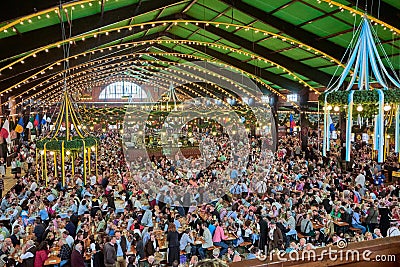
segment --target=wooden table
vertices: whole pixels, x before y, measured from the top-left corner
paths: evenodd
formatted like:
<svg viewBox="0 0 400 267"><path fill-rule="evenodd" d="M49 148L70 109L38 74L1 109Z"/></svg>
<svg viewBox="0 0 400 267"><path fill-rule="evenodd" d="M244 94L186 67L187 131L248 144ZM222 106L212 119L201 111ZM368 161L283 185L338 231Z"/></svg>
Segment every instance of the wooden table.
<svg viewBox="0 0 400 267"><path fill-rule="evenodd" d="M46 260L44 264L45 266L52 265L56 265L60 264L61 260L61 258L57 256L52 256L50 257Z"/></svg>
<svg viewBox="0 0 400 267"><path fill-rule="evenodd" d="M318 230L324 228L324 225L319 223L320 222L313 222L313 228Z"/></svg>
<svg viewBox="0 0 400 267"><path fill-rule="evenodd" d="M337 227L337 234L338 234L342 233L340 232L345 233L345 230L347 229L344 229L350 225L346 222L338 221L334 221L334 223Z"/></svg>
<svg viewBox="0 0 400 267"><path fill-rule="evenodd" d="M350 225L346 222L338 221L334 221L334 224L338 226L339 227L343 227L348 226Z"/></svg>

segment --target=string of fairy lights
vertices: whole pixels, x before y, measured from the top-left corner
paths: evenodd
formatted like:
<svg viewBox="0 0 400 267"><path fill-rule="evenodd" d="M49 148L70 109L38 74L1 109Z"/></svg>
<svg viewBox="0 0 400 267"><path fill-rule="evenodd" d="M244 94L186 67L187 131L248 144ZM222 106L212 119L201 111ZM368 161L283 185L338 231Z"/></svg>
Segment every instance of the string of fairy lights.
<svg viewBox="0 0 400 267"><path fill-rule="evenodd" d="M266 58L261 56L257 56L252 53L245 52L241 49L234 48L223 44L217 44L213 42L197 41L190 40L162 39L154 39L150 40L131 42L124 44L126 48L131 46L136 47L137 45L156 44L181 44L205 46L207 47L220 49L231 52L250 57L253 60L258 60L268 64L272 67L276 68L282 71L287 74L300 84L308 88L313 91L317 94L320 94L320 92L312 86L303 80L299 75L280 65ZM59 61L50 65L44 69L17 83L11 87L3 89L0 93L5 93L12 92L12 88L17 88L24 82L29 82L29 80L34 80L33 76L41 75L45 74L46 68L55 67L53 66L60 62ZM102 48L97 48L92 50L78 54L68 58L67 60L76 59L80 56L86 56L97 52L102 53L106 49ZM118 49L122 45L112 45L108 47L109 50L114 48ZM8 64L12 65L16 64L16 62ZM7 67L0 68L0 71Z"/></svg>
<svg viewBox="0 0 400 267"><path fill-rule="evenodd" d="M122 56L118 56L105 59L101 59L87 63L81 64L69 69L72 71L76 69L84 68L88 66L97 66L103 63L107 63L110 61L120 59L127 58L131 55L124 55ZM174 53L166 53L168 52L160 53L152 53L146 52L148 53L135 53L132 57L139 57L146 54L165 55L171 55L189 58L190 59L206 60L208 62L212 63L216 63L216 61L209 60L206 58L198 56L193 56L184 54ZM32 88L27 90L16 96L21 98L25 94L29 94L31 90L35 90L42 85L49 83L49 81L61 75L64 71L63 71L58 74L46 80ZM81 74L86 75L90 70L84 70L84 71L77 73L71 75L66 78L70 80L75 79ZM61 81L54 83L43 90L50 89L58 85L62 82ZM118 63L117 65L113 64L112 67L116 66L120 67L128 63ZM100 67L95 70L102 70L103 67ZM275 90L272 88L268 88L272 91ZM221 63L220 64L221 66L225 66ZM110 66L110 64L107 65ZM73 85L76 86L76 84ZM68 84L71 85L73 84Z"/></svg>
<svg viewBox="0 0 400 267"><path fill-rule="evenodd" d="M116 58L120 59L123 58L129 58L130 55L124 55L122 56L118 56L111 58L103 59L93 62L83 64L70 68L73 69L78 69L83 67L86 65L91 65L96 66L100 64ZM280 93L276 91L268 85L263 82L254 75L250 75L236 68L229 66L232 69L247 75L261 83L270 90L275 92L281 97L285 99L285 96ZM192 59L206 60L208 59L197 56L183 54L175 53L153 53L151 54L161 55L165 54L166 55L171 55L185 57ZM46 88L28 98L25 101L35 97L35 96L44 92L47 88ZM131 56L142 56L140 55L150 54L149 51L145 53L137 53ZM27 90L16 97L21 97L24 93L28 94L30 90L35 89L33 88ZM119 63L115 66L121 67L129 63ZM76 73L71 75L71 79L76 79L75 77L80 73ZM70 87L75 88L78 84L69 84ZM57 86L56 82L51 85L48 88L52 88L53 86ZM86 70L81 73L85 75L89 71ZM91 80L85 76L85 81ZM236 83L232 82L230 83L234 86L236 86ZM163 61L156 61L153 63L160 63ZM222 66L224 66L227 64L218 63ZM43 84L47 84L47 80L43 82ZM297 106L297 104L293 103L294 106ZM61 85L61 81L57 83L59 84ZM214 63L216 61L209 61ZM223 79L225 77L219 76ZM170 63L173 64L175 63Z"/></svg>
<svg viewBox="0 0 400 267"><path fill-rule="evenodd" d="M152 21L119 27L107 26L96 31L69 38L63 41L56 42L28 52L0 69L1 72L7 69L12 70L14 65L18 63L24 64L27 59L32 58L36 58L40 52L49 52L49 49L60 48L64 42L72 43L84 40L88 38L96 38L102 35L108 35L113 32L120 32L124 30L132 31L133 29L138 27L142 29L147 26L152 26L150 27L173 25L175 26L193 24L197 26L205 28L211 25L222 28L228 28L233 27L237 30L251 31L255 34L262 34L289 44L295 47L303 48L330 61L331 62L343 67L341 62L314 48L289 37L261 29L250 26L214 21L178 20L164 20L160 21ZM250 51L235 48L220 44L191 40L149 40L147 41L132 42L128 44L110 46L106 48L99 48L75 55L65 60L74 59L99 52L101 53L105 50L120 49L122 46L127 47L155 43L159 44L166 43L170 43L182 45L188 44L201 45L224 50L242 55L268 63L273 67L281 69L291 77L317 94L321 92L309 85L295 73L280 65ZM7 32L10 28L15 33L17 30L16 25L27 23L31 24L33 18L41 19L49 18L52 12L56 13L60 18L60 12L65 12L67 15L78 7L83 8L91 7L96 1L101 5L101 1L83 0L85 1L77 1L73 3L63 4L61 8L49 9L14 20L5 24L0 27L0 32ZM45 75L47 70L52 70L54 66L61 65L63 59L45 68L12 86L1 91L0 94L11 93L13 88L18 88L27 83L38 78L39 75ZM348 11L351 16L365 16L365 12L353 8L337 2L328 0L316 0L320 4L328 4L332 9L335 5L341 12ZM395 36L400 30L374 17L367 15L367 16L375 26L380 26L385 30L390 30ZM19 94L20 99L24 98ZM268 85L267 89L272 89ZM37 90L35 86L32 90ZM40 95L39 93L34 95Z"/></svg>
<svg viewBox="0 0 400 267"><path fill-rule="evenodd" d="M162 73L158 72L156 76L151 77L151 81L158 80L174 81L173 79L179 80L176 83L177 86L181 86L184 83L191 83L191 80L182 78L183 77L177 77L173 75L166 73ZM202 77L187 72L183 72L182 70L166 68L150 66L140 66L140 68L149 71L146 69L169 70L175 73L179 72L179 73L184 75L190 78L206 82L209 82ZM229 98L242 103L242 99L236 97L214 83L208 84L213 87L217 90L229 96ZM238 84L233 82L225 77L217 75L212 75L214 76L230 82L232 86L236 87L237 89L248 93L249 91L241 88ZM206 93L213 98L218 99L222 99L213 94L209 93L207 89L195 83L193 85L197 87L201 90ZM193 66L185 66L184 64L168 62L169 61L149 61L152 63L162 63L175 65L179 66L181 65L189 68L193 68ZM87 76L81 77L80 80L90 81L92 79L98 79L98 74L96 77L92 77L88 74ZM127 65L129 67L135 67L131 65L129 60L128 62L124 62L124 65ZM102 73L99 77L107 76L107 71ZM79 82L79 79L74 79L75 82ZM185 86L183 87L189 90L191 89ZM52 95L53 100L57 96ZM107 70L112 72L114 70ZM203 69L203 73L206 73ZM51 106L51 100L49 104ZM75 86L70 86L73 88Z"/></svg>
<svg viewBox="0 0 400 267"><path fill-rule="evenodd" d="M8 22L0 27L0 32L12 32L16 33L18 31L16 27L17 25L32 24L34 18L39 20L44 19L49 19L54 13L59 14L59 8L49 8L42 11L39 11ZM94 3L103 4L102 1L96 0L81 0L62 4L60 9L67 14L79 9L92 8ZM352 16L356 16L357 15L361 17L365 15L366 12L355 9L352 7L335 1L329 0L314 0L319 4L328 4L332 9L335 5L341 12L346 11ZM379 18L376 18L370 15L367 15L369 20L373 22L376 25L380 25L383 29L387 28L394 34L400 34L400 30L397 28L380 20ZM109 0L105 0L105 5L108 2L118 2L118 0L111 1ZM185 1L180 1L175 4L169 6L173 6L180 3L182 3ZM158 9L163 9L167 7L160 8Z"/></svg>

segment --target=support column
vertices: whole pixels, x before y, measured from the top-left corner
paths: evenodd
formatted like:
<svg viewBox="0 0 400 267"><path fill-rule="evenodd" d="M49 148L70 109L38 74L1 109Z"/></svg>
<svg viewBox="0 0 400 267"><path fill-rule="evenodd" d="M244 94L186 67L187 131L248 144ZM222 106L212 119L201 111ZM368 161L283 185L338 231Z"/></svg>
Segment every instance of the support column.
<svg viewBox="0 0 400 267"><path fill-rule="evenodd" d="M14 118L17 114L16 109L16 104L15 97L13 96L11 97L9 97L8 102L10 111L10 115L14 120Z"/></svg>

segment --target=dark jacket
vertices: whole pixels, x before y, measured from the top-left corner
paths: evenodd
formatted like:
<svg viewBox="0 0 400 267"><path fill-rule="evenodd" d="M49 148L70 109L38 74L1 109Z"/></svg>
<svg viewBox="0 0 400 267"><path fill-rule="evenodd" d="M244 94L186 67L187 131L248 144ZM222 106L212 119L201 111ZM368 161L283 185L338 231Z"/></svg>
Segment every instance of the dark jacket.
<svg viewBox="0 0 400 267"><path fill-rule="evenodd" d="M28 253L26 252L31 252L33 255L34 256L23 260L22 263L22 267L30 267L34 266L35 257L36 249L37 249L36 246L34 246L30 248L25 252Z"/></svg>
<svg viewBox="0 0 400 267"><path fill-rule="evenodd" d="M136 243L136 248L137 254L141 260L142 259L145 258L145 255L143 242L144 241L140 240Z"/></svg>
<svg viewBox="0 0 400 267"><path fill-rule="evenodd" d="M115 263L117 259L116 253L116 249L115 246L108 242L104 246L104 263L110 265L115 264Z"/></svg>
<svg viewBox="0 0 400 267"><path fill-rule="evenodd" d="M65 228L74 239L76 235L76 227L72 221L70 221L66 224Z"/></svg>
<svg viewBox="0 0 400 267"><path fill-rule="evenodd" d="M282 243L283 245L283 236L281 230L278 228L276 228L273 233L273 240L270 240L270 249L272 249L279 248L280 250Z"/></svg>
<svg viewBox="0 0 400 267"><path fill-rule="evenodd" d="M38 244L39 243L43 240L42 238L45 231L45 226L43 224L39 224L37 225L36 225L33 231L33 232L35 235L37 239Z"/></svg>
<svg viewBox="0 0 400 267"><path fill-rule="evenodd" d="M378 223L378 219L379 213L378 209L374 209L373 207L370 207L367 212L368 212L368 215L365 221L368 224L376 224ZM375 229L370 229L370 231L372 231Z"/></svg>
<svg viewBox="0 0 400 267"><path fill-rule="evenodd" d="M179 247L180 243L179 242L179 236L178 232L174 231L176 232L168 232L167 236L168 246L169 248L174 247Z"/></svg>
<svg viewBox="0 0 400 267"><path fill-rule="evenodd" d="M150 240L148 240L145 246L144 251L145 257L153 256L155 254L157 246L158 248L159 246L157 239L156 241L156 247L154 247L154 242L153 242Z"/></svg>
<svg viewBox="0 0 400 267"><path fill-rule="evenodd" d="M85 267L85 264L83 256L80 252L75 249L74 249L71 255L71 266L78 267Z"/></svg>

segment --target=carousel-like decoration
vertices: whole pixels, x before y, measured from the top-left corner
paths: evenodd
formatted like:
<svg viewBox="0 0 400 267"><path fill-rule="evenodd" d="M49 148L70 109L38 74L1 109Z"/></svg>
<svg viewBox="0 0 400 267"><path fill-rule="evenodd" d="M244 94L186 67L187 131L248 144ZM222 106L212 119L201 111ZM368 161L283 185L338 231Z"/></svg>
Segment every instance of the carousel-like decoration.
<svg viewBox="0 0 400 267"><path fill-rule="evenodd" d="M44 138L37 142L36 151L36 159L41 159L41 170L42 176L45 181L47 186L49 177L48 172L49 155L53 156L54 172L55 176L59 175L57 171L57 166L58 156L60 156L61 162L61 173L62 185L65 186L66 179L65 168L66 161L70 163L72 168L72 175L74 175L74 162L77 157L81 157L83 162L83 182L86 184L87 175L92 173L91 166L91 154L95 152L95 172L97 177L97 166L98 140L96 137L90 135L86 130L87 127L82 124L78 117L77 113L75 112L71 98L66 89L60 109L58 116L53 127ZM39 168L37 168L37 179L39 179Z"/></svg>
<svg viewBox="0 0 400 267"><path fill-rule="evenodd" d="M390 75L383 63L377 47L375 43L378 39L374 32L368 19L364 17L358 29L359 35L346 66L339 79L322 94L320 96L320 101L324 106L324 124L323 147L323 156L326 156L330 148L329 120L331 109L337 111L341 108L347 109L346 138L346 152L345 157L346 161L350 161L351 146L351 139L353 123L353 117L356 115L370 119L373 123L374 128L373 141L373 149L374 155L377 151L377 158L378 162L383 163L385 156L384 146L388 147L388 142L385 143L387 129L391 126L393 115L395 118L395 152L398 153L399 149L400 97L400 79L393 70L395 78ZM383 49L382 45L378 42L379 47L390 67L392 67ZM344 84L349 77L348 83Z"/></svg>

